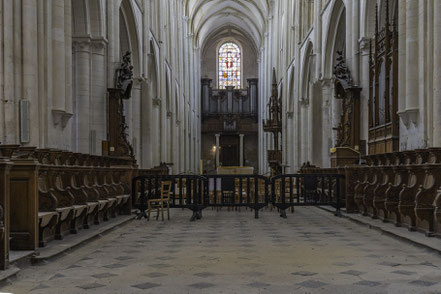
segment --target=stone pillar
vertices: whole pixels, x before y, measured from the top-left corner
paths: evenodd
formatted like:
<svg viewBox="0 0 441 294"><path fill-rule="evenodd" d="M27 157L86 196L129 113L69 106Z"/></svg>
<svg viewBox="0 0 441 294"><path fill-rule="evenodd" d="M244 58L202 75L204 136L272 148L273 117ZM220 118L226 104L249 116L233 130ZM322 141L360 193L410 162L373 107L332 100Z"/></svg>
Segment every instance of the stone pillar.
<svg viewBox="0 0 441 294"><path fill-rule="evenodd" d="M151 122L152 116L152 100L149 96L149 85L146 79L141 84L141 113L144 115L141 115L141 146L140 150L141 158L141 162L140 166L144 169L153 167L153 163L152 154L154 144L152 139L153 133L152 131L153 127Z"/></svg>
<svg viewBox="0 0 441 294"><path fill-rule="evenodd" d="M71 114L73 110L72 91L72 74L73 70L72 63L72 6L71 1L65 1L64 8L64 17L65 39L65 109L66 113Z"/></svg>
<svg viewBox="0 0 441 294"><path fill-rule="evenodd" d="M433 87L434 85L433 94L433 147L441 147L441 82L441 41L441 1L437 0L434 3L434 44L434 57L433 64L434 76Z"/></svg>
<svg viewBox="0 0 441 294"><path fill-rule="evenodd" d="M323 112L322 125L323 123L322 134L322 143L324 147L322 150L322 154L323 162L324 163L323 167L330 167L330 160L325 160L329 158L331 145L332 145L332 139L335 132L333 131L332 126L332 102L333 96L332 89L331 84L332 86L332 79L325 79L321 81L322 83L322 96L323 100L322 105L323 109L322 114Z"/></svg>
<svg viewBox="0 0 441 294"><path fill-rule="evenodd" d="M353 50L352 55L353 62L352 63L352 77L353 81L357 86L360 83L359 78L359 66L360 62L359 41L360 18L360 0L350 1L348 2L352 2L352 25L351 23L352 34L351 45Z"/></svg>
<svg viewBox="0 0 441 294"><path fill-rule="evenodd" d="M366 38L359 39L360 45L360 72L359 83L362 88L360 99L360 120L361 124L360 131L360 136L361 140L368 140L369 118L369 88L370 76L369 59L370 39Z"/></svg>
<svg viewBox="0 0 441 294"><path fill-rule="evenodd" d="M92 69L91 80L90 109L89 113L90 127L90 131L95 131L94 142L90 141L90 153L98 155L101 154L101 143L103 140L107 140L107 110L106 105L108 104L106 100L106 55L107 41L102 38L96 38L91 41L91 53L90 51ZM134 88L132 92L134 92Z"/></svg>
<svg viewBox="0 0 441 294"><path fill-rule="evenodd" d="M202 85L202 107L202 112L209 112L210 110L210 85L212 81L212 79L202 79L201 83Z"/></svg>
<svg viewBox="0 0 441 294"><path fill-rule="evenodd" d="M346 19L346 51L346 62L348 66L348 68L353 69L353 64L354 62L353 57L353 53L355 49L353 46L353 41L352 43L354 30L353 27L353 2L357 2L355 1L346 1L345 5L346 7L345 13ZM356 20L354 21L358 21L360 20Z"/></svg>
<svg viewBox="0 0 441 294"><path fill-rule="evenodd" d="M10 208L9 210L10 202L10 192L9 175L12 164L9 160L0 158L0 219L0 270L5 270L9 265L9 233L10 225L9 218Z"/></svg>
<svg viewBox="0 0 441 294"><path fill-rule="evenodd" d="M220 155L220 134L215 134L216 142L216 168L219 167Z"/></svg>
<svg viewBox="0 0 441 294"><path fill-rule="evenodd" d="M419 88L418 73L419 75L418 66L418 42L419 38L418 31L419 3L419 1L407 0L406 3L406 64L405 68L406 72L406 81L405 85L406 89L406 111L418 109L418 96Z"/></svg>
<svg viewBox="0 0 441 294"><path fill-rule="evenodd" d="M258 91L258 79L248 79L249 89L250 109L251 112L254 113L258 111L257 107Z"/></svg>
<svg viewBox="0 0 441 294"><path fill-rule="evenodd" d="M38 111L38 92L37 88L38 80L37 81L38 73L37 69L38 67L38 54L34 47L37 45L37 5L36 0L22 1L23 16L22 20L23 40L22 55L23 53L23 87L22 98L29 101L30 105L29 112L29 120L32 122L36 122L29 125L30 141L33 145L38 145L39 141L38 122L40 117Z"/></svg>
<svg viewBox="0 0 441 294"><path fill-rule="evenodd" d="M77 133L77 146L76 151L82 153L89 153L89 142L90 122L89 118L90 106L90 48L91 43L89 38L76 38L74 41L75 59L76 65L75 63L76 99L76 107L75 111L76 115Z"/></svg>
<svg viewBox="0 0 441 294"><path fill-rule="evenodd" d="M161 105L161 101L158 97L154 97L153 100L152 105L153 103L153 107L152 114L153 112L151 123L152 121L153 139L153 143L152 147L153 151L153 156L152 158L153 166L156 166L160 164L161 160L160 153L161 155L161 142L160 140L162 131L160 127L161 127L160 120Z"/></svg>
<svg viewBox="0 0 441 294"><path fill-rule="evenodd" d="M240 139L240 166L243 167L244 165L244 134L241 134L239 135Z"/></svg>
<svg viewBox="0 0 441 294"><path fill-rule="evenodd" d="M398 94L401 99L398 99L398 114L403 113L406 109L406 64L406 2L402 0L398 7L399 11L398 20L398 35L399 33L398 40L398 55L399 55L398 59L399 63L398 68L399 68L398 73L398 85L401 85L401 87L398 87Z"/></svg>
<svg viewBox="0 0 441 294"><path fill-rule="evenodd" d="M4 82L4 72L3 74L4 65L3 50L0 54L0 107L0 115L2 116L0 120L0 140L3 141L4 135L4 125L5 121L4 114ZM4 24L3 19L4 19L3 14L3 1L0 1L0 40L1 44L4 44L3 33Z"/></svg>
<svg viewBox="0 0 441 294"><path fill-rule="evenodd" d="M53 93L52 110L61 111L65 111L66 78L66 69L65 65L66 59L65 28L65 22L64 18L65 14L64 8L65 2L64 0L53 0L52 3L52 44L53 52L52 50L53 66Z"/></svg>

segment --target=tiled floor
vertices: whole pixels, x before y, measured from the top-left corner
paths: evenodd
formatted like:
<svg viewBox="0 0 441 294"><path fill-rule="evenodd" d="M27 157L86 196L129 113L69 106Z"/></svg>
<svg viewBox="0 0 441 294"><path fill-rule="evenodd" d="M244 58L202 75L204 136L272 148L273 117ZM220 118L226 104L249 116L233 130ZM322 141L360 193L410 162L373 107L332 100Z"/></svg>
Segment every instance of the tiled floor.
<svg viewBox="0 0 441 294"><path fill-rule="evenodd" d="M254 219L251 211L234 212L205 210L203 220L189 223L190 211L173 210L171 222L137 220L53 262L23 270L15 281L3 288L0 292L25 293L222 293L441 293L441 257L383 235L313 207L297 208L295 214L288 214L288 219L281 219L276 212L264 211L258 220Z"/></svg>

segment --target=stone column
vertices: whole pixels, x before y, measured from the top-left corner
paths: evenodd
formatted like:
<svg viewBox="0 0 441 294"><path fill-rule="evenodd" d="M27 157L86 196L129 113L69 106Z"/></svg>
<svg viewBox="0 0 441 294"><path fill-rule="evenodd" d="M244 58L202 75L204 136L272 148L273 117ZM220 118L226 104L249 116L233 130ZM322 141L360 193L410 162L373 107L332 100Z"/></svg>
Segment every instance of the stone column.
<svg viewBox="0 0 441 294"><path fill-rule="evenodd" d="M64 18L65 14L64 8L65 2L64 0L52 0L52 44L53 52L52 50L53 66L53 97L52 110L61 111L65 111L66 78L66 66L65 68L66 57L65 31L65 22Z"/></svg>
<svg viewBox="0 0 441 294"><path fill-rule="evenodd" d="M216 168L219 167L220 151L220 134L215 134L216 142Z"/></svg>
<svg viewBox="0 0 441 294"><path fill-rule="evenodd" d="M239 135L240 139L240 166L243 167L244 165L244 134L241 134Z"/></svg>
<svg viewBox="0 0 441 294"><path fill-rule="evenodd" d="M152 100L149 94L149 85L146 79L141 83L141 113L144 115L141 115L141 146L140 150L141 158L141 168L149 168L153 167L153 163L152 154L154 144L152 139L153 133L153 127L151 122L152 116Z"/></svg>
<svg viewBox="0 0 441 294"><path fill-rule="evenodd" d="M433 84L434 85L433 94L433 147L441 147L441 82L441 21L441 1L435 0L434 3L434 60L433 65L434 63L433 71L434 69L434 79Z"/></svg>
<svg viewBox="0 0 441 294"><path fill-rule="evenodd" d="M407 0L406 3L406 68L405 66L406 74L406 81L405 85L406 89L406 111L418 109L418 94L419 90L418 73L419 73L418 68L418 42L419 38L418 31L419 3L419 1Z"/></svg>
<svg viewBox="0 0 441 294"><path fill-rule="evenodd" d="M91 81L90 110L89 114L90 124L90 130L95 131L94 142L91 142L91 153L96 154L101 154L101 141L107 140L107 115L106 84L106 55L107 41L103 38L96 38L91 41L91 64L92 68Z"/></svg>
<svg viewBox="0 0 441 294"><path fill-rule="evenodd" d="M39 142L38 122L40 118L38 110L38 92L37 88L38 80L38 52L35 48L38 42L37 35L37 4L36 0L22 1L22 18L23 45L22 50L23 58L22 62L23 66L23 77L22 100L28 100L30 105L28 115L29 115L28 120L35 123L29 124L29 142L24 143L30 143L38 146Z"/></svg>
<svg viewBox="0 0 441 294"><path fill-rule="evenodd" d="M331 104L332 106L332 101L333 97L331 84L333 83L332 79L325 79L321 81L323 103L322 101L323 112L322 110L323 116L322 121L323 125L322 134L322 143L324 147L322 151L322 156L324 165L322 167L330 167L330 161L328 160L330 152L330 146L331 148L333 134L335 133L332 128L332 112L331 114L332 109Z"/></svg>
<svg viewBox="0 0 441 294"><path fill-rule="evenodd" d="M212 81L212 79L202 79L201 83L202 85L202 99L203 107L202 112L209 112L210 108L210 85Z"/></svg>
<svg viewBox="0 0 441 294"><path fill-rule="evenodd" d="M258 91L258 79L248 79L249 89L250 109L251 112L254 113L258 111L257 107Z"/></svg>
<svg viewBox="0 0 441 294"><path fill-rule="evenodd" d="M76 64L75 65L76 97L75 110L77 127L78 125L76 138L77 144L76 151L82 153L89 153L89 142L90 122L89 118L90 106L90 50L91 43L89 38L76 38L74 41L75 60Z"/></svg>
<svg viewBox="0 0 441 294"><path fill-rule="evenodd" d="M360 99L360 119L361 123L360 132L360 140L368 140L369 118L369 107L368 103L369 99L369 79L370 75L369 60L370 38L363 38L359 40L360 44L360 72L359 83L362 89Z"/></svg>
<svg viewBox="0 0 441 294"><path fill-rule="evenodd" d="M348 67L348 68L353 69L353 55L354 49L352 39L353 41L353 35L354 31L353 24L353 2L357 2L355 1L346 1L345 5L346 7L345 13L346 19L346 52L346 60ZM355 20L358 21L360 20Z"/></svg>
<svg viewBox="0 0 441 294"><path fill-rule="evenodd" d="M360 0L350 1L348 2L353 2L352 11L352 22L351 26L352 34L351 45L353 50L352 55L353 62L352 63L352 78L354 83L358 85L360 83L359 78L359 66L360 62L359 41L360 18Z"/></svg>
<svg viewBox="0 0 441 294"><path fill-rule="evenodd" d="M72 63L72 8L71 1L65 1L64 8L64 17L65 39L65 110L67 114L72 114L73 109L72 92L72 74L73 70Z"/></svg>

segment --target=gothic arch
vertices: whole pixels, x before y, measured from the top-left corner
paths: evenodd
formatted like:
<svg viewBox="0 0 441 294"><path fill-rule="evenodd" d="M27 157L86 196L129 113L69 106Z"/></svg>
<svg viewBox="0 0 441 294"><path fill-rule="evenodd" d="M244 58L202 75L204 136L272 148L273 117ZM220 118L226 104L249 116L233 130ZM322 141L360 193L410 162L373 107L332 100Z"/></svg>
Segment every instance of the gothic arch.
<svg viewBox="0 0 441 294"><path fill-rule="evenodd" d="M311 41L309 41L306 47L303 63L302 85L301 86L301 98L307 98L308 94L308 83L313 80L312 79L314 73L313 72L314 69L311 63L312 63L313 55L312 57L313 51L313 45Z"/></svg>
<svg viewBox="0 0 441 294"><path fill-rule="evenodd" d="M126 0L122 0L119 13L120 21L120 53L121 57L126 51L131 51L132 61L134 73L134 76L137 77L141 76L140 59L141 61L140 53L141 51L139 47L138 32L137 28L136 19L131 2L132 1Z"/></svg>
<svg viewBox="0 0 441 294"><path fill-rule="evenodd" d="M73 26L72 31L74 37L84 37L89 36L96 37L100 37L104 36L104 22L105 20L102 0L72 0L72 20Z"/></svg>
<svg viewBox="0 0 441 294"><path fill-rule="evenodd" d="M325 36L324 65L323 69L324 73L324 78L328 79L332 78L333 72L333 66L335 61L336 47L336 41L338 36L339 30L343 21L345 22L345 6L342 0L336 0L333 4L331 16L327 25L328 29Z"/></svg>
<svg viewBox="0 0 441 294"><path fill-rule="evenodd" d="M376 11L378 5L379 17L379 27L382 28L385 22L385 9L386 0L365 0L365 3L363 11L364 11L364 36L369 38L373 38L375 33ZM396 19L398 15L398 0L389 0L389 17L392 24L394 19Z"/></svg>
<svg viewBox="0 0 441 294"><path fill-rule="evenodd" d="M367 0L365 0L365 6L363 10L361 11L364 11L364 33L365 37L371 38L374 36L375 32L375 21L376 7L377 1Z"/></svg>

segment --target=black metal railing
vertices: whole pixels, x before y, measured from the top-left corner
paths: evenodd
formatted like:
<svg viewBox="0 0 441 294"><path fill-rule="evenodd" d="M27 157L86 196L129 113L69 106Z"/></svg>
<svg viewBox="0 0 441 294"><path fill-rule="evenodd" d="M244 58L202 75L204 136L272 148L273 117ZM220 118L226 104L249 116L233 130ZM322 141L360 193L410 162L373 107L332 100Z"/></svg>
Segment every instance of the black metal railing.
<svg viewBox="0 0 441 294"><path fill-rule="evenodd" d="M336 174L289 174L285 175L280 175L271 179L271 201L274 206L280 209L282 217L286 217L286 209L296 206L319 206L330 205L336 207L336 214L340 214L341 200L341 185L343 182L344 175Z"/></svg>
<svg viewBox="0 0 441 294"><path fill-rule="evenodd" d="M132 181L132 206L140 210L139 218L146 216L145 212L148 206L148 199L161 199L161 182L166 181L170 181L172 185L171 191L169 197L170 208L187 208L193 211L192 220L200 219L202 210L209 204L206 198L208 185L207 178L195 175L175 175L171 176L163 175L155 175L153 176L141 176L135 177Z"/></svg>
<svg viewBox="0 0 441 294"><path fill-rule="evenodd" d="M289 174L269 178L257 175L209 175L199 176L195 175L151 176L139 176L134 178L132 182L132 202L134 207L139 209L140 213L138 217L143 217L147 208L148 199L159 199L161 191L161 181L170 181L172 186L169 198L170 208L187 208L193 211L192 220L201 218L203 209L207 207L248 207L254 210L255 218L259 218L259 211L270 204L279 209L282 217L286 217L286 209L298 206L310 206L331 205L336 208L336 216L340 213L341 201L341 186L344 175L334 174Z"/></svg>
<svg viewBox="0 0 441 294"><path fill-rule="evenodd" d="M216 207L249 207L255 210L255 218L258 218L259 210L268 205L270 199L269 198L268 189L269 179L263 176L255 175L206 175L209 184L208 193L209 206Z"/></svg>

